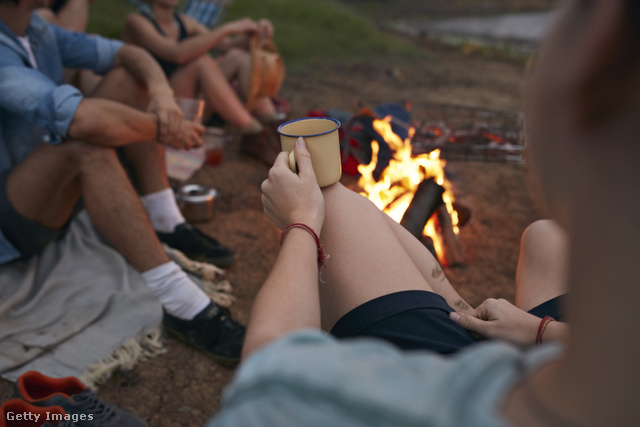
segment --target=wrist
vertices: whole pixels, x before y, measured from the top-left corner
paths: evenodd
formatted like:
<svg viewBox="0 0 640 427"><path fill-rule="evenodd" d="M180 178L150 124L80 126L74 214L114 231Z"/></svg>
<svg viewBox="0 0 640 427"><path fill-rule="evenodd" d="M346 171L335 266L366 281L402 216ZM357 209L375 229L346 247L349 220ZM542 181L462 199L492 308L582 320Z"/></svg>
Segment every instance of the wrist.
<svg viewBox="0 0 640 427"><path fill-rule="evenodd" d="M158 114L150 113L149 113L154 123L155 127L155 138L156 142L162 144L162 123Z"/></svg>
<svg viewBox="0 0 640 427"><path fill-rule="evenodd" d="M283 229L280 240L280 244L283 244L286 236L293 230L298 229L305 232L309 234L314 241L317 249L317 262L319 272L326 264L326 260L328 256L324 251L323 245L321 244L319 236L313 228L303 223L293 223Z"/></svg>
<svg viewBox="0 0 640 427"><path fill-rule="evenodd" d="M538 345L542 344L544 334L549 324L550 323L556 321L550 316L545 316L545 317L541 319L538 327L535 344Z"/></svg>
<svg viewBox="0 0 640 427"><path fill-rule="evenodd" d="M174 99L175 97L173 91L169 85L162 82L162 83L150 85L148 89L149 97L152 99L165 98L169 98Z"/></svg>

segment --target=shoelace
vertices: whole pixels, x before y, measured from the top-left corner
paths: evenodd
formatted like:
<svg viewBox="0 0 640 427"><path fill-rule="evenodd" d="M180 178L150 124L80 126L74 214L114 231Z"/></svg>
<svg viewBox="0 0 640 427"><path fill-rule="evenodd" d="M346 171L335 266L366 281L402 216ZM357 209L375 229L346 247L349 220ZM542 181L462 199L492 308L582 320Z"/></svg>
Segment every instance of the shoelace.
<svg viewBox="0 0 640 427"><path fill-rule="evenodd" d="M84 389L80 394L72 395L71 399L74 404L82 413L93 414L93 418L92 422L98 425L108 425L107 422L116 415L116 408L108 404L97 397L93 392L88 389Z"/></svg>

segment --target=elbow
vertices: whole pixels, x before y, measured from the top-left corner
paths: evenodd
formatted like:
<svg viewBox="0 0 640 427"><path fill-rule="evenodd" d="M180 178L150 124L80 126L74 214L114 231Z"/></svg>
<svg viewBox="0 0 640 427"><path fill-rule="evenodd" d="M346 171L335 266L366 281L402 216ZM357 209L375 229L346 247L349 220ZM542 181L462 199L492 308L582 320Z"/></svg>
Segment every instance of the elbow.
<svg viewBox="0 0 640 427"><path fill-rule="evenodd" d="M92 100L84 99L78 107L74 116L69 125L67 133L69 138L84 141L93 142L111 138L113 131L113 127L108 125L107 121L99 119L100 115L93 112L94 110Z"/></svg>

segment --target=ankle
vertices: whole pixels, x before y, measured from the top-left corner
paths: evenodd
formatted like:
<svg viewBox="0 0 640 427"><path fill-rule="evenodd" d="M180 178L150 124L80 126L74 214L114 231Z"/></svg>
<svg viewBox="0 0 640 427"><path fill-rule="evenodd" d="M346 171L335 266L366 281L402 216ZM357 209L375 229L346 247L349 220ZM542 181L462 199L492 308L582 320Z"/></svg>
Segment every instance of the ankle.
<svg viewBox="0 0 640 427"><path fill-rule="evenodd" d="M142 273L143 278L150 289L159 300L166 312L179 319L188 320L192 319L209 305L211 301L201 288L192 281L178 265L171 261L160 265Z"/></svg>
<svg viewBox="0 0 640 427"><path fill-rule="evenodd" d="M256 119L252 119L248 124L244 125L239 128L241 133L244 134L254 134L258 133L262 131L263 127L262 123L258 120Z"/></svg>

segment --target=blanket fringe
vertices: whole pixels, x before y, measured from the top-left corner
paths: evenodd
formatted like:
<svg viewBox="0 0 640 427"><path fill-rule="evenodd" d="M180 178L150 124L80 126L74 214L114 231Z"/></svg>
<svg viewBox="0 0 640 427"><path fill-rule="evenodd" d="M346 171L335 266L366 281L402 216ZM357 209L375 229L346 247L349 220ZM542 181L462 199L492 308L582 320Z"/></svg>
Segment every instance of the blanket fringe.
<svg viewBox="0 0 640 427"><path fill-rule="evenodd" d="M166 353L166 349L162 337L162 328L158 326L141 336L132 338L128 340L115 350L112 354L96 364L91 366L79 377L80 381L88 387L95 391L98 385L107 381L116 370L131 370L137 363L157 356Z"/></svg>
<svg viewBox="0 0 640 427"><path fill-rule="evenodd" d="M139 362L140 362L167 352L162 339L164 331L160 325L141 336L131 338L114 351L111 355L86 370L79 378L87 387L96 390L98 385L107 381L116 370L130 370ZM205 293L216 303L225 307L229 307L235 302L235 298L232 294L233 290L232 284L225 277L225 271L213 265L192 260L179 251L164 245L166 253L185 270L201 279Z"/></svg>

